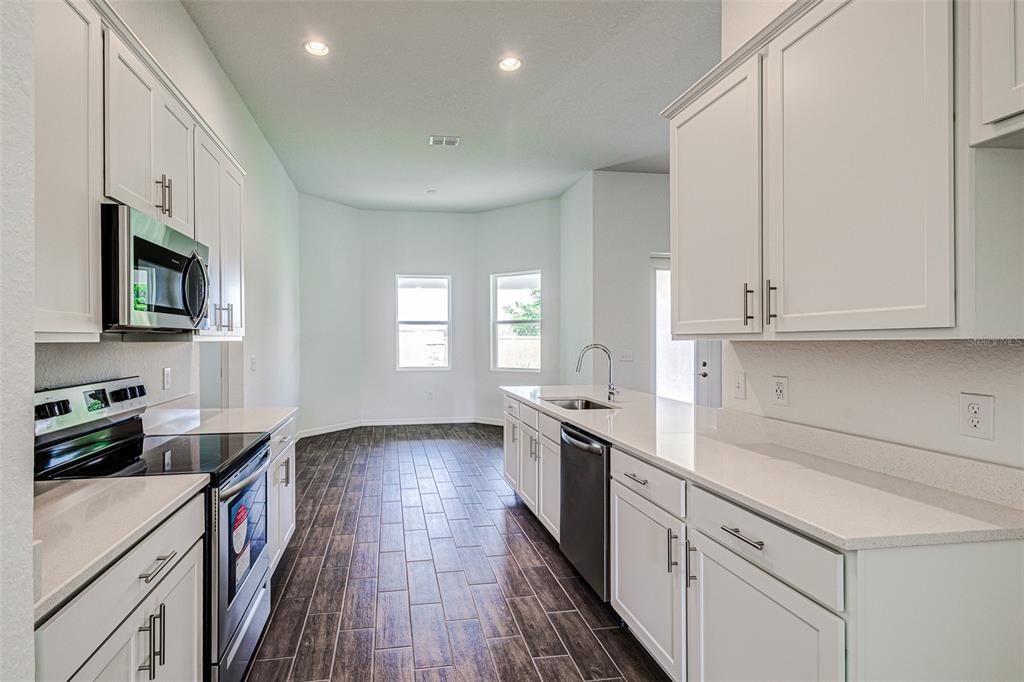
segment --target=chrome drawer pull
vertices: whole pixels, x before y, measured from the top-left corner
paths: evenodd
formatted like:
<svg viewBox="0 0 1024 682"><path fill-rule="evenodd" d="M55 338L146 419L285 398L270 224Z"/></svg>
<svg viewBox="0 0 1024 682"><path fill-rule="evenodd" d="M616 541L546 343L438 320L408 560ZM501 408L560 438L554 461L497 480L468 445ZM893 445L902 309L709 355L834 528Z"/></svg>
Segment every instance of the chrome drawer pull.
<svg viewBox="0 0 1024 682"><path fill-rule="evenodd" d="M692 546L688 539L685 542L686 553L685 568L686 574L685 585L686 589L690 588L691 584L697 580L696 576L691 573L691 561L690 554L696 551L696 548Z"/></svg>
<svg viewBox="0 0 1024 682"><path fill-rule="evenodd" d="M763 551L765 544L763 541L751 539L743 534L740 528L731 528L723 524L720 529L759 551Z"/></svg>
<svg viewBox="0 0 1024 682"><path fill-rule="evenodd" d="M679 537L673 533L671 528L666 528L667 552L667 573L673 573L673 567L678 565L678 562L673 560L672 545L673 540Z"/></svg>
<svg viewBox="0 0 1024 682"><path fill-rule="evenodd" d="M155 623L157 616L152 613L148 618L148 625L139 628L139 632L143 632L148 633L148 637L149 655L148 664L138 666L138 671L146 671L149 680L154 680L156 676L156 637L155 639L156 627Z"/></svg>
<svg viewBox="0 0 1024 682"><path fill-rule="evenodd" d="M624 472L624 476L643 486L648 486L648 479L641 479L635 474L627 472Z"/></svg>
<svg viewBox="0 0 1024 682"><path fill-rule="evenodd" d="M148 584L152 582L158 574L162 572L164 568L168 566L172 560L176 557L177 552L173 550L170 554L158 556L156 560L160 562L155 569L147 573L141 574L137 577Z"/></svg>

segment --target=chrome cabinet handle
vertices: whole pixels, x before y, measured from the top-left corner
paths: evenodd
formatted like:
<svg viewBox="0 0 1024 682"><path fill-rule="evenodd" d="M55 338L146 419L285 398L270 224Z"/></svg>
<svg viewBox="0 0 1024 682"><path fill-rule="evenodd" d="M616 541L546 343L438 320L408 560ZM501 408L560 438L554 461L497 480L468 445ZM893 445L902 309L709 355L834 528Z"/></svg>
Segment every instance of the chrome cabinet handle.
<svg viewBox="0 0 1024 682"><path fill-rule="evenodd" d="M750 321L754 319L754 316L749 314L748 303L748 295L755 293L750 289L748 283L744 281L743 286L743 325L748 326Z"/></svg>
<svg viewBox="0 0 1024 682"><path fill-rule="evenodd" d="M513 443L517 442L517 427L513 422L512 427L512 441Z"/></svg>
<svg viewBox="0 0 1024 682"><path fill-rule="evenodd" d="M765 312L764 319L766 325L770 325L772 319L777 317L777 314L771 312L771 292L777 291L777 287L771 285L771 279L766 279L765 296Z"/></svg>
<svg viewBox="0 0 1024 682"><path fill-rule="evenodd" d="M166 182L167 198L167 213L168 217L173 217L173 193L172 178L167 178Z"/></svg>
<svg viewBox="0 0 1024 682"><path fill-rule="evenodd" d="M170 554L158 556L156 559L159 563L155 569L147 573L140 574L138 578L142 580L147 584L151 583L156 577L159 574L167 567L176 556L177 552L173 550Z"/></svg>
<svg viewBox="0 0 1024 682"><path fill-rule="evenodd" d="M740 528L736 527L729 527L722 524L721 529L727 533L759 551L763 551L765 544L763 541L752 539L743 534Z"/></svg>
<svg viewBox="0 0 1024 682"><path fill-rule="evenodd" d="M162 174L160 180L153 181L161 187L161 196L160 203L155 205L154 207L160 209L160 214L164 214L168 211L166 210L167 202L167 178L166 174Z"/></svg>
<svg viewBox="0 0 1024 682"><path fill-rule="evenodd" d="M160 666L165 665L165 657L166 635L167 626L166 621L166 607L165 603L161 603L159 609L156 619L160 621L159 651L154 651L154 655L158 661Z"/></svg>
<svg viewBox="0 0 1024 682"><path fill-rule="evenodd" d="M229 303L225 308L228 314L228 331L234 331L234 310L233 303Z"/></svg>
<svg viewBox="0 0 1024 682"><path fill-rule="evenodd" d="M149 657L147 664L139 665L138 671L146 671L149 680L154 680L156 676L156 644L155 633L156 627L155 623L157 615L152 613L148 618L148 625L139 628L140 633L144 632L148 634Z"/></svg>
<svg viewBox="0 0 1024 682"><path fill-rule="evenodd" d="M281 467L283 467L282 484L286 486L290 485L291 471L290 463L290 459L286 458L284 462L282 462Z"/></svg>
<svg viewBox="0 0 1024 682"><path fill-rule="evenodd" d="M673 567L678 565L678 562L673 560L672 545L673 540L679 537L673 533L671 528L666 528L667 554L667 569L668 573L673 573Z"/></svg>
<svg viewBox="0 0 1024 682"><path fill-rule="evenodd" d="M642 486L647 486L649 481L646 479L640 479L635 473L624 472L624 476L632 480Z"/></svg>
<svg viewBox="0 0 1024 682"><path fill-rule="evenodd" d="M222 327L220 315L222 308L219 304L213 302L212 307L212 313L210 316L214 323L217 331L220 331Z"/></svg>
<svg viewBox="0 0 1024 682"><path fill-rule="evenodd" d="M696 551L696 548L692 546L688 539L685 541L686 555L685 561L686 581L686 589L689 589L692 583L696 581L696 576L692 575L690 554Z"/></svg>

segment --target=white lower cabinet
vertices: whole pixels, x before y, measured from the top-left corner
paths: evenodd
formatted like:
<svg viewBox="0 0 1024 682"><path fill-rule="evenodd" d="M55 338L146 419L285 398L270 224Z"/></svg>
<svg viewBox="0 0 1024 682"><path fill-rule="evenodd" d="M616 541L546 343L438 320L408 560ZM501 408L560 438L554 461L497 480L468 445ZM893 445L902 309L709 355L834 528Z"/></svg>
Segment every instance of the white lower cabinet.
<svg viewBox="0 0 1024 682"><path fill-rule="evenodd" d="M539 432L524 423L520 422L519 455L520 466L519 483L517 490L527 507L536 514L540 508L538 502L539 496L540 473L539 468L541 446Z"/></svg>
<svg viewBox="0 0 1024 682"><path fill-rule="evenodd" d="M845 679L845 624L843 620L698 531L691 531L689 541L693 551L689 567L693 577L687 611L689 625L688 658L689 679L694 682L714 681L769 680L808 681Z"/></svg>
<svg viewBox="0 0 1024 682"><path fill-rule="evenodd" d="M543 435L540 439L538 508L537 515L540 520L557 541L559 539L561 491L561 463L560 446Z"/></svg>
<svg viewBox="0 0 1024 682"><path fill-rule="evenodd" d="M504 450L504 476L509 485L514 489L518 488L519 474L519 449L520 427L519 421L510 415L505 413L504 420L503 446Z"/></svg>
<svg viewBox="0 0 1024 682"><path fill-rule="evenodd" d="M295 445L291 444L285 451L278 455L269 469L268 512L270 542L271 570L276 567L295 529Z"/></svg>
<svg viewBox="0 0 1024 682"><path fill-rule="evenodd" d="M77 682L143 680L192 681L202 679L203 657L202 645L203 625L203 542L197 542L145 600L114 632L71 679Z"/></svg>
<svg viewBox="0 0 1024 682"><path fill-rule="evenodd" d="M612 481L610 495L611 556L610 560L611 604L659 664L678 682L686 679L685 566L685 524L616 481Z"/></svg>

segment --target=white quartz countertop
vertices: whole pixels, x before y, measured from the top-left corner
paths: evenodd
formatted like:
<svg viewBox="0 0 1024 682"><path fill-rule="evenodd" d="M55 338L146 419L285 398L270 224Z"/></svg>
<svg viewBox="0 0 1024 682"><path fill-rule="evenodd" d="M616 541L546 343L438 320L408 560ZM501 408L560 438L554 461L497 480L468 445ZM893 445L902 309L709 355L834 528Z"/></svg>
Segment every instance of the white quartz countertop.
<svg viewBox="0 0 1024 682"><path fill-rule="evenodd" d="M199 409L193 396L188 397L149 408L144 415L144 428L148 435L169 435L215 433L270 433L298 412L296 407L258 407L215 409Z"/></svg>
<svg viewBox="0 0 1024 682"><path fill-rule="evenodd" d="M40 576L34 613L37 625L89 583L135 544L207 485L209 480L206 474L173 475L77 480L52 483L37 483L34 504L34 539L41 542Z"/></svg>
<svg viewBox="0 0 1024 682"><path fill-rule="evenodd" d="M824 543L845 550L1024 538L1024 512L769 443L730 443L712 435L695 433L693 405L625 389L616 398L616 410L566 410L546 402L545 398L584 397L607 403L607 389L602 386L505 386L501 391L555 418L604 439L620 449Z"/></svg>

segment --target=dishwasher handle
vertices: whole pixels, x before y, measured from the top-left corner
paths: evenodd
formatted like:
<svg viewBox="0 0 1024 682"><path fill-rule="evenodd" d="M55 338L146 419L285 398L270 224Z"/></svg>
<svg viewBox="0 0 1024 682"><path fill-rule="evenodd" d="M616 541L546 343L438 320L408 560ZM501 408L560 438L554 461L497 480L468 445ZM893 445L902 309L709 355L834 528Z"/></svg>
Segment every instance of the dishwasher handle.
<svg viewBox="0 0 1024 682"><path fill-rule="evenodd" d="M571 435L564 427L561 432L561 438L564 443L583 451L599 455L605 453L605 446L599 442L595 441L583 441Z"/></svg>

